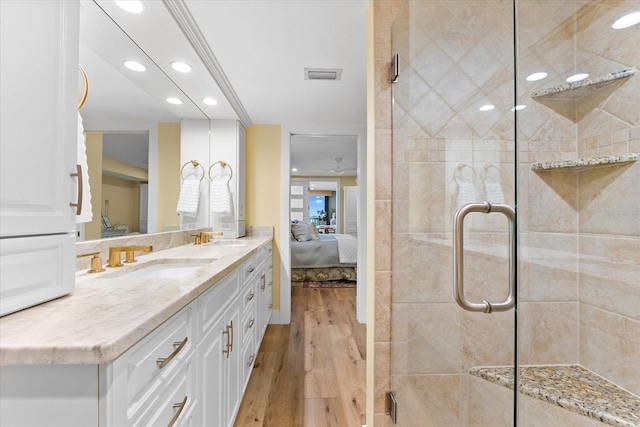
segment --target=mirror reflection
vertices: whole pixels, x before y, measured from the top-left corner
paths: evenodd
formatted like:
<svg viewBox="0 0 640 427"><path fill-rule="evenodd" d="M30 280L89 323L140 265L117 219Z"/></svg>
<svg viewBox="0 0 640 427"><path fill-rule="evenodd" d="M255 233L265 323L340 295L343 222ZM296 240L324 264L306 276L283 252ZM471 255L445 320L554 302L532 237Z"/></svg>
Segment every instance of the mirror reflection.
<svg viewBox="0 0 640 427"><path fill-rule="evenodd" d="M89 82L89 95L80 112L85 133L93 216L93 221L78 225L79 240L90 240L139 233L152 233L175 229L179 224L175 209L179 192L180 118L173 113L165 97L183 93L154 63L97 3L90 1L81 1L79 62L87 74ZM207 118L203 113L186 99L180 111L188 111L191 118ZM124 66L124 60L134 60L144 65L145 72L132 71Z"/></svg>

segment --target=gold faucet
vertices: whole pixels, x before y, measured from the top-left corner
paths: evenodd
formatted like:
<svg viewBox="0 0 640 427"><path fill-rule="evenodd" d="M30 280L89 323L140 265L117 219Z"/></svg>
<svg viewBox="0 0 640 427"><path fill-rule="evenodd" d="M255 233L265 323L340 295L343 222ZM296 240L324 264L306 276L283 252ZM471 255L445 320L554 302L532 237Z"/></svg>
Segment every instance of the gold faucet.
<svg viewBox="0 0 640 427"><path fill-rule="evenodd" d="M88 271L88 273L93 273L102 272L106 270L102 267L102 260L100 256L100 252L93 252L91 253L77 255L77 258L80 258L88 256L92 256L91 263L91 267Z"/></svg>
<svg viewBox="0 0 640 427"><path fill-rule="evenodd" d="M109 252L108 267L119 267L123 266L120 253L125 252L126 256L125 263L131 263L136 262L134 251L150 252L154 249L152 246L124 246L122 247L110 247Z"/></svg>
<svg viewBox="0 0 640 427"><path fill-rule="evenodd" d="M210 239L210 236L222 236L224 232L208 232L202 231L199 236L200 238L200 243L209 243Z"/></svg>

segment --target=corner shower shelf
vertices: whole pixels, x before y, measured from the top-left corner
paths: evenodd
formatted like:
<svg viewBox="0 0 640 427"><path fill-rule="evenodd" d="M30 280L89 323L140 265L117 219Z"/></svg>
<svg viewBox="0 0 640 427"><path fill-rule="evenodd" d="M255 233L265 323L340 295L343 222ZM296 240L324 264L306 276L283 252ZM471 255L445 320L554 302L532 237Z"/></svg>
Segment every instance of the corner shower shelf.
<svg viewBox="0 0 640 427"><path fill-rule="evenodd" d="M618 83L627 78L635 74L637 70L633 68L629 68L621 71L612 73L602 76L592 78L588 78L578 82L570 83L534 92L531 94L531 98L568 100L578 100L599 90L613 85L614 83Z"/></svg>
<svg viewBox="0 0 640 427"><path fill-rule="evenodd" d="M591 168L606 166L614 166L637 161L639 156L636 152L622 155L601 157L578 159L565 161L547 162L541 162L533 163L531 167L532 170L537 171L560 170L558 169L567 170L578 171Z"/></svg>
<svg viewBox="0 0 640 427"><path fill-rule="evenodd" d="M640 398L586 369L579 365L555 365L553 366L528 366L519 368L519 388L521 393L591 418L613 426L624 426L631 427L640 425ZM496 384L512 389L514 388L514 371L512 367L477 367L470 370L470 374Z"/></svg>

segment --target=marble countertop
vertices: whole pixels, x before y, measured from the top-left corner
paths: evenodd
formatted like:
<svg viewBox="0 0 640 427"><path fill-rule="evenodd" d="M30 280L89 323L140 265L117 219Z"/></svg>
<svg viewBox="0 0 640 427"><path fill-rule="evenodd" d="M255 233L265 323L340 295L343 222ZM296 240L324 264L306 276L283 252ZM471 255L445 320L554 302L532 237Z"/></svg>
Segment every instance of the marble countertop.
<svg viewBox="0 0 640 427"><path fill-rule="evenodd" d="M599 420L606 424L617 426L636 427L640 426L640 398L608 381L602 377L578 365L560 365L558 366L534 366L520 367L520 389L522 393L594 419ZM478 367L471 370L470 374L500 385L514 389L513 367Z"/></svg>
<svg viewBox="0 0 640 427"><path fill-rule="evenodd" d="M169 318L200 295L241 264L266 243L271 241L271 237L248 237L241 240L248 242L246 246L198 245L190 244L137 256L138 262L118 268L107 268L105 272L92 274L80 271L76 276L76 287L72 294L0 318L0 365L98 364L111 362ZM147 265L173 259L183 260L215 259L185 279L120 279L124 273Z"/></svg>

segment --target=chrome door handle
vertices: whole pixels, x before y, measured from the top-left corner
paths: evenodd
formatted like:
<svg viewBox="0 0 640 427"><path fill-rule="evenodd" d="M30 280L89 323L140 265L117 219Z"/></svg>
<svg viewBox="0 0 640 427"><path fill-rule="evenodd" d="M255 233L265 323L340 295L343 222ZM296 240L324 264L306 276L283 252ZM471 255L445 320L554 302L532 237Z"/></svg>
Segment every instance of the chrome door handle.
<svg viewBox="0 0 640 427"><path fill-rule="evenodd" d="M515 233L515 211L512 207L502 204L492 204L485 202L479 203L467 204L458 210L455 215L453 234L453 253L454 275L454 297L457 303L464 309L468 311L489 313L500 311L507 311L514 307L515 303L515 269L516 256ZM481 302L471 302L466 300L464 294L464 280L463 276L464 268L463 257L464 253L463 236L463 231L464 219L467 213L478 212L487 214L493 212L503 213L507 218L509 222L509 280L508 295L503 301L495 303L489 302L485 300Z"/></svg>

